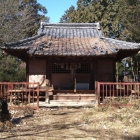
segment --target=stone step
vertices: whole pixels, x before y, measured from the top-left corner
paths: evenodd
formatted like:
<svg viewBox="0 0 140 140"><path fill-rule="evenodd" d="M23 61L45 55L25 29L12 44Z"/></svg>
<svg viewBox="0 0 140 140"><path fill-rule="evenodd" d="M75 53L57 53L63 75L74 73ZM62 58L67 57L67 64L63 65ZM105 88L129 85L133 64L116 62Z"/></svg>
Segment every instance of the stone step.
<svg viewBox="0 0 140 140"><path fill-rule="evenodd" d="M71 103L95 103L97 101L93 99L94 100L88 99L86 100L50 100L50 103L66 103L70 104Z"/></svg>
<svg viewBox="0 0 140 140"><path fill-rule="evenodd" d="M76 90L76 92L73 91L75 90L54 90L52 91L54 95L59 94L59 93L61 94L65 93L63 94L95 94L95 91L93 90Z"/></svg>
<svg viewBox="0 0 140 140"><path fill-rule="evenodd" d="M65 94L61 93L60 95L60 93L56 95L53 95L53 100L69 100L73 101L86 100L84 101L89 100L95 100L95 94Z"/></svg>

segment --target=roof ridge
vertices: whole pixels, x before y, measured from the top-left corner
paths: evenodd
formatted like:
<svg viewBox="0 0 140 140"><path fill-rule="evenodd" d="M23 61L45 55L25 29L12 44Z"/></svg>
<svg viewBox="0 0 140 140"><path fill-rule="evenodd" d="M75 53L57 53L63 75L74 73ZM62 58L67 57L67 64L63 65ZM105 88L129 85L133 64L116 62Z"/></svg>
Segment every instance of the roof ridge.
<svg viewBox="0 0 140 140"><path fill-rule="evenodd" d="M41 21L40 26L40 28L44 28L44 26L46 26L51 27L49 26L55 27L53 26L62 27L87 27L85 28L90 27L91 27L95 28L100 29L100 25L99 22L95 23L49 23Z"/></svg>

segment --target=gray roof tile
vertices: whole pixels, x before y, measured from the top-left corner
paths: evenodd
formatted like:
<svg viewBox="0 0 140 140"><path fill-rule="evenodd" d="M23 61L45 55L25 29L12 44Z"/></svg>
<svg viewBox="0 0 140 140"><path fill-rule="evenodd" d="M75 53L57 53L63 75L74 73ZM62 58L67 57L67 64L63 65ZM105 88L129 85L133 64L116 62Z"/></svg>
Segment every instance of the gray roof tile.
<svg viewBox="0 0 140 140"><path fill-rule="evenodd" d="M110 55L115 54L120 50L129 50L133 49L140 50L140 44L136 43L127 42L109 38L105 38L102 31L101 31L98 23L69 23L49 24L43 23L42 22L41 27L38 31L38 35L30 38L18 41L18 42L6 44L2 47L1 48L6 50L10 48L10 49L21 50L26 49L28 54L37 55L49 56L53 55L60 56L96 56L110 54Z"/></svg>

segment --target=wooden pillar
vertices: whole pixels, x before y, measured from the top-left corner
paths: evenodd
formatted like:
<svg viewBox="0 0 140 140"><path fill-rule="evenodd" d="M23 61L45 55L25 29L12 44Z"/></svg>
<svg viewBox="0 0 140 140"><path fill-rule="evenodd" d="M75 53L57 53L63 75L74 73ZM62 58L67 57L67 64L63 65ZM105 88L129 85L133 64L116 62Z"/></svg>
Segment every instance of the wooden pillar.
<svg viewBox="0 0 140 140"><path fill-rule="evenodd" d="M74 92L76 92L76 71L73 66L71 69L71 74L73 85Z"/></svg>
<svg viewBox="0 0 140 140"><path fill-rule="evenodd" d="M98 60L96 58L94 65L94 89L96 89L96 81L98 81Z"/></svg>
<svg viewBox="0 0 140 140"><path fill-rule="evenodd" d="M76 92L76 78L74 78L74 92Z"/></svg>
<svg viewBox="0 0 140 140"><path fill-rule="evenodd" d="M50 82L47 78L46 80L46 88L45 97L45 101L46 103L50 103L49 96L49 92Z"/></svg>
<svg viewBox="0 0 140 140"><path fill-rule="evenodd" d="M94 65L94 81L95 79L94 83L95 87L94 86L95 91L96 105L98 105L98 93L97 89L98 89L97 85L98 81L98 60L96 58Z"/></svg>
<svg viewBox="0 0 140 140"><path fill-rule="evenodd" d="M26 81L29 82L29 59L26 63Z"/></svg>
<svg viewBox="0 0 140 140"><path fill-rule="evenodd" d="M118 65L116 61L116 71L113 73L116 75L116 82L118 82ZM115 62L114 61L114 63L115 63ZM115 73L116 73L117 74L115 74Z"/></svg>
<svg viewBox="0 0 140 140"><path fill-rule="evenodd" d="M95 89L95 76L94 63L90 63L90 78L91 76L90 83L90 89L93 89L91 90Z"/></svg>
<svg viewBox="0 0 140 140"><path fill-rule="evenodd" d="M76 74L77 64L73 63L72 64L71 62L69 66L71 74L71 79L73 87L74 92L76 92Z"/></svg>
<svg viewBox="0 0 140 140"><path fill-rule="evenodd" d="M49 96L49 89L50 85L51 73L51 67L50 69L51 65L51 64L46 62L46 86L45 97L45 101L46 103L50 103Z"/></svg>

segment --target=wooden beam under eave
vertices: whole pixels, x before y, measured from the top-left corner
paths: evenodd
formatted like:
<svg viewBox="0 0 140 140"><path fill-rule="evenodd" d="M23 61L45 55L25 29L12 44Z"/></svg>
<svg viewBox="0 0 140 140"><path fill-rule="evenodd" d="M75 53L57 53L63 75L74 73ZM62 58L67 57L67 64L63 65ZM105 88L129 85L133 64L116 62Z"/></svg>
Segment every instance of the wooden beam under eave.
<svg viewBox="0 0 140 140"><path fill-rule="evenodd" d="M18 50L8 49L4 49L4 51L8 54L18 58L25 62L27 62L28 58L27 50Z"/></svg>
<svg viewBox="0 0 140 140"><path fill-rule="evenodd" d="M139 49L135 50L121 50L117 53L116 60L117 61L124 59L122 58L130 57L138 53L139 51Z"/></svg>
<svg viewBox="0 0 140 140"><path fill-rule="evenodd" d="M71 57L65 57L67 56L64 57L60 56L62 57L51 56L53 57L48 57L44 58L47 59L45 60L51 63L79 63L84 62L82 63L88 62L95 61L96 58L91 56L92 57L73 57L75 58Z"/></svg>

